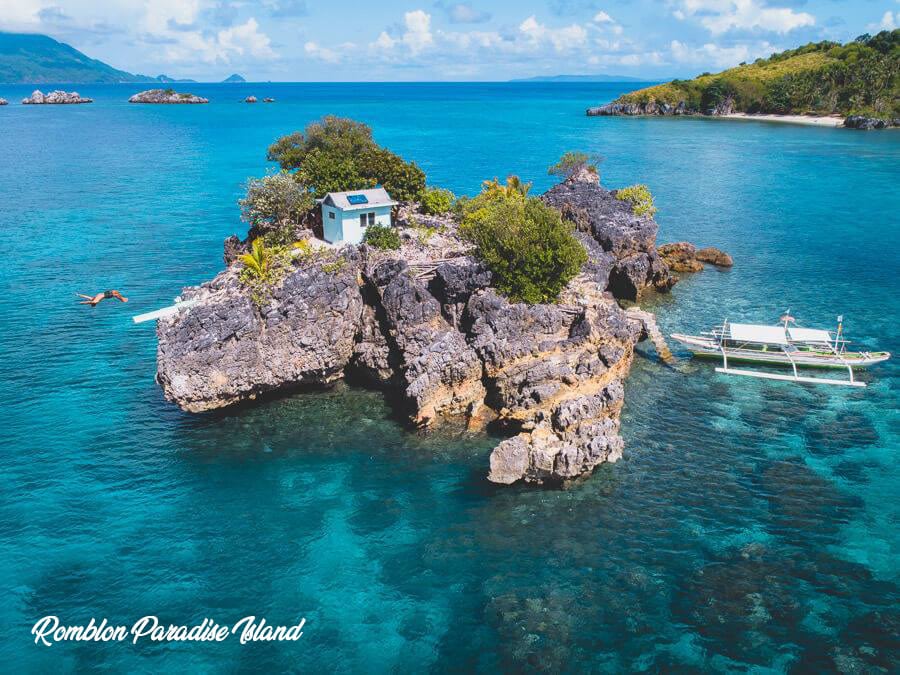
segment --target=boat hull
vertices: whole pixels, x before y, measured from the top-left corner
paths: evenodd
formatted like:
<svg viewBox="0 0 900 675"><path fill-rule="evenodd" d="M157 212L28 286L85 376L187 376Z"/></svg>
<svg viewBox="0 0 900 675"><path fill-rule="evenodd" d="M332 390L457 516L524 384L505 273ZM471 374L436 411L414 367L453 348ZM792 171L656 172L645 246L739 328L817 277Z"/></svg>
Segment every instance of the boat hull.
<svg viewBox="0 0 900 675"><path fill-rule="evenodd" d="M890 354L886 352L874 352L870 353L852 352L844 354L840 360L831 355L825 354L820 355L799 351L792 352L790 358L782 351L767 351L733 348L726 348L728 362L741 362L775 366L792 367L792 360L798 366L831 369L845 369L849 366L854 369L861 369L884 361L890 358ZM723 359L723 353L716 342L702 338L672 333L672 338L682 344L697 357Z"/></svg>

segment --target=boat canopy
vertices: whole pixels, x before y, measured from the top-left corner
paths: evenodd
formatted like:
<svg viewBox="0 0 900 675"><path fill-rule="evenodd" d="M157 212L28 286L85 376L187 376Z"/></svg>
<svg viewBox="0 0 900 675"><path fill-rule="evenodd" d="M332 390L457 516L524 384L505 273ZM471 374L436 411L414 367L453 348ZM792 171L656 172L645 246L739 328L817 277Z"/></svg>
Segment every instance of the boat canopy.
<svg viewBox="0 0 900 675"><path fill-rule="evenodd" d="M728 328L731 339L739 342L748 343L772 344L787 345L788 340L783 326L773 326L733 323L728 323Z"/></svg>
<svg viewBox="0 0 900 675"><path fill-rule="evenodd" d="M830 333L824 330L790 327L788 330L788 335L792 341L801 342L824 343L831 343L832 339Z"/></svg>

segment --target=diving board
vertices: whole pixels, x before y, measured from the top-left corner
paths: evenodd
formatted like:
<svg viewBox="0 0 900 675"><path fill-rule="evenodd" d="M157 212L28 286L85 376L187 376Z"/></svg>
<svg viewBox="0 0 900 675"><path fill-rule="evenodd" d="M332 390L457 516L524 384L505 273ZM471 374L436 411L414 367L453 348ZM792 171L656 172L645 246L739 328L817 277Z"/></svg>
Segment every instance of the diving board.
<svg viewBox="0 0 900 675"><path fill-rule="evenodd" d="M197 304L200 300L194 299L185 301L179 302L171 306L150 312L133 316L133 322L137 324L158 319L167 317L175 314L181 310L189 308Z"/></svg>

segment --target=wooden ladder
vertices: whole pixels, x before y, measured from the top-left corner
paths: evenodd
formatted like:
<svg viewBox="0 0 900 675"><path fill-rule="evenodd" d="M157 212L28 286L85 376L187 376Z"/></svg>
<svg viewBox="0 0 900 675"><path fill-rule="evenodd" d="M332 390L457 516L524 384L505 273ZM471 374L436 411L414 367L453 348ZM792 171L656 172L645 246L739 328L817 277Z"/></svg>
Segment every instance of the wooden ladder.
<svg viewBox="0 0 900 675"><path fill-rule="evenodd" d="M637 307L631 307L626 310L626 314L631 318L640 322L644 330L653 344L660 359L665 363L671 365L675 364L676 360L656 322L655 315Z"/></svg>

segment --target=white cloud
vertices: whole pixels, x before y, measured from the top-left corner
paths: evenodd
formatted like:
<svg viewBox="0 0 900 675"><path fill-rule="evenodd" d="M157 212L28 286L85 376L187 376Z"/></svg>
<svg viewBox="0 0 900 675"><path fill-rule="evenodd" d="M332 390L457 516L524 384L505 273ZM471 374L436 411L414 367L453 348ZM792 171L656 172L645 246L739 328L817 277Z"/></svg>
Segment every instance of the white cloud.
<svg viewBox="0 0 900 675"><path fill-rule="evenodd" d="M380 50L391 50L395 46L396 42L386 31L382 31L379 35L377 39L373 42L371 46Z"/></svg>
<svg viewBox="0 0 900 675"><path fill-rule="evenodd" d="M597 12L593 18L593 22L600 24L607 23L611 23L615 21L612 18L607 12L603 11Z"/></svg>
<svg viewBox="0 0 900 675"><path fill-rule="evenodd" d="M259 59L268 59L275 58L275 54L271 48L271 42L267 35L260 31L257 21L251 17L245 23L219 31L217 38L220 47L226 55L233 53L240 55L246 54Z"/></svg>
<svg viewBox="0 0 900 675"><path fill-rule="evenodd" d="M587 40L587 32L585 28L577 24L559 28L550 28L543 24L539 23L534 14L523 21L519 27L519 32L534 44L550 44L558 52L571 51L584 45Z"/></svg>
<svg viewBox="0 0 900 675"><path fill-rule="evenodd" d="M304 44L304 50L307 55L315 59L328 63L337 63L341 61L341 54L338 52L328 48L320 46L319 44L313 41L309 41Z"/></svg>
<svg viewBox="0 0 900 675"><path fill-rule="evenodd" d="M434 40L431 30L431 16L421 9L405 13L404 18L404 22L406 30L401 39L404 44L408 47L412 55L416 55L433 44Z"/></svg>
<svg viewBox="0 0 900 675"><path fill-rule="evenodd" d="M890 11L886 11L877 27L879 30L895 30L900 22L900 12L894 13Z"/></svg>
<svg viewBox="0 0 900 675"><path fill-rule="evenodd" d="M806 12L797 12L788 7L775 7L763 5L761 0L681 0L674 13L677 19L699 16L699 22L713 34L718 35L733 30L760 30L785 34L798 28L815 25L815 16Z"/></svg>
<svg viewBox="0 0 900 675"><path fill-rule="evenodd" d="M707 43L695 49L677 40L672 40L670 44L670 50L673 60L678 63L708 65L712 65L721 69L737 66L740 62L746 62L771 53L778 50L773 45L765 41L752 46L744 44L728 47L719 46L713 43Z"/></svg>

